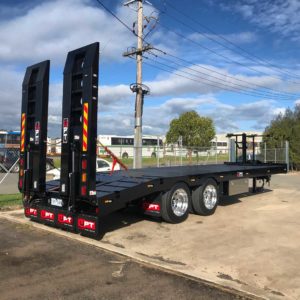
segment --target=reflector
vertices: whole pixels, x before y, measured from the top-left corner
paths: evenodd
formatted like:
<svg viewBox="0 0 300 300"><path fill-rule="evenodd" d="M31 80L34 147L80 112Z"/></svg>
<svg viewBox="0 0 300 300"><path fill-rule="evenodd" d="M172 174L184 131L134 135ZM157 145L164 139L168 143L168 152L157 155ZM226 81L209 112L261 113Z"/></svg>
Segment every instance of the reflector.
<svg viewBox="0 0 300 300"><path fill-rule="evenodd" d="M82 159L82 170L86 170L87 168L87 160L86 159Z"/></svg>
<svg viewBox="0 0 300 300"><path fill-rule="evenodd" d="M87 187L86 186L82 186L81 189L81 194L82 196L86 196L87 192Z"/></svg>

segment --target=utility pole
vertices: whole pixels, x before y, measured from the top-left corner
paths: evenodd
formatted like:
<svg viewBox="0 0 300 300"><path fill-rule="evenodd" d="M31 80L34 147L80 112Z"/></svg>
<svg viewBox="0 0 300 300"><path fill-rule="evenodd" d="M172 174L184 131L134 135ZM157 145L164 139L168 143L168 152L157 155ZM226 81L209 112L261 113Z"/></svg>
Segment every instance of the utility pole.
<svg viewBox="0 0 300 300"><path fill-rule="evenodd" d="M138 51L136 56L137 70L136 80L137 86L136 97L135 125L134 144L135 144L134 155L134 161L133 168L142 168L142 115L143 95L143 91L141 87L142 81L142 51ZM137 50L142 49L143 47L143 41L142 37L143 33L143 0L138 0L138 25Z"/></svg>
<svg viewBox="0 0 300 300"><path fill-rule="evenodd" d="M142 123L143 105L144 95L149 94L149 88L142 84L142 70L143 52L153 49L150 45L143 47L143 21L144 17L143 12L143 0L131 0L123 4L126 6L137 2L137 49L134 48L128 51L123 54L124 57L136 55L136 83L131 85L131 90L136 93L135 110L135 117L134 140L134 155L133 168L142 168Z"/></svg>

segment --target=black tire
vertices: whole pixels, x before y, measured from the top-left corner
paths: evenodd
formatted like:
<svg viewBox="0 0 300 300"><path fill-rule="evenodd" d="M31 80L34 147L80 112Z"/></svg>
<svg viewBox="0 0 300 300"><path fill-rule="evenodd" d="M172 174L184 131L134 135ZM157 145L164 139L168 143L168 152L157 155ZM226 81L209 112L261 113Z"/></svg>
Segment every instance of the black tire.
<svg viewBox="0 0 300 300"><path fill-rule="evenodd" d="M194 213L201 215L206 216L214 214L219 202L219 191L217 183L212 179L208 179L204 184L192 191L192 204ZM212 201L205 201L205 197L204 193L212 193L208 196L213 197Z"/></svg>
<svg viewBox="0 0 300 300"><path fill-rule="evenodd" d="M156 158L156 154L157 153L153 152L152 151L151 158Z"/></svg>
<svg viewBox="0 0 300 300"><path fill-rule="evenodd" d="M162 195L161 204L161 213L163 220L169 223L180 223L186 220L189 214L190 209L191 205L191 196L190 191L188 187L185 183L177 183L167 192L166 192ZM174 211L174 206L172 206L172 199L178 192L180 193L179 197L184 202L180 204L179 210L181 210L181 212L177 211L177 215Z"/></svg>
<svg viewBox="0 0 300 300"><path fill-rule="evenodd" d="M127 152L124 152L122 155L122 159L128 159L128 157L129 157Z"/></svg>

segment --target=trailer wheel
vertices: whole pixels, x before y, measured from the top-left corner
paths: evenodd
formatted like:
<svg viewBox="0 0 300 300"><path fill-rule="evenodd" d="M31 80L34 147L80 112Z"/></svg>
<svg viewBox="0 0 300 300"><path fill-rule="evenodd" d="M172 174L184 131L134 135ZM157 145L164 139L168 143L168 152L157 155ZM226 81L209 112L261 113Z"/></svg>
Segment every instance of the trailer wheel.
<svg viewBox="0 0 300 300"><path fill-rule="evenodd" d="M164 221L171 223L179 223L185 221L187 218L190 210L191 202L191 196L190 191L187 185L183 183L178 183L173 186L171 190L163 194L161 204L161 214Z"/></svg>
<svg viewBox="0 0 300 300"><path fill-rule="evenodd" d="M212 215L215 211L217 207L219 200L219 195L217 183L212 179L208 179L204 184L196 189L192 192L192 203L193 209L196 214L207 216L208 215Z"/></svg>
<svg viewBox="0 0 300 300"><path fill-rule="evenodd" d="M127 152L124 152L122 155L122 159L128 159L129 156Z"/></svg>

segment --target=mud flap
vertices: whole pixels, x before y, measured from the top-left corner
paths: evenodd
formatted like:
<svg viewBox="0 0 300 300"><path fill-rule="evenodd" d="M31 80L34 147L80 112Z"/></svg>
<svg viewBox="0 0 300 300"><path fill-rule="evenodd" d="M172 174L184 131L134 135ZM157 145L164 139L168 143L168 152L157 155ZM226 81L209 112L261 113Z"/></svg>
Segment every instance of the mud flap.
<svg viewBox="0 0 300 300"><path fill-rule="evenodd" d="M80 214L77 216L77 220L76 224L77 230L81 235L98 239L100 233L99 230L99 218L96 216L91 216L83 214Z"/></svg>
<svg viewBox="0 0 300 300"><path fill-rule="evenodd" d="M65 229L65 230L73 232L76 232L76 215L65 210L61 210L57 209L56 212L55 221L55 225L59 228Z"/></svg>
<svg viewBox="0 0 300 300"><path fill-rule="evenodd" d="M38 221L47 225L54 226L56 225L55 219L57 214L55 209L48 207L39 206L37 210L38 212Z"/></svg>
<svg viewBox="0 0 300 300"><path fill-rule="evenodd" d="M25 217L26 217L32 220L38 221L38 209L36 207L32 207L28 204L27 203L25 204L24 202L24 213Z"/></svg>

